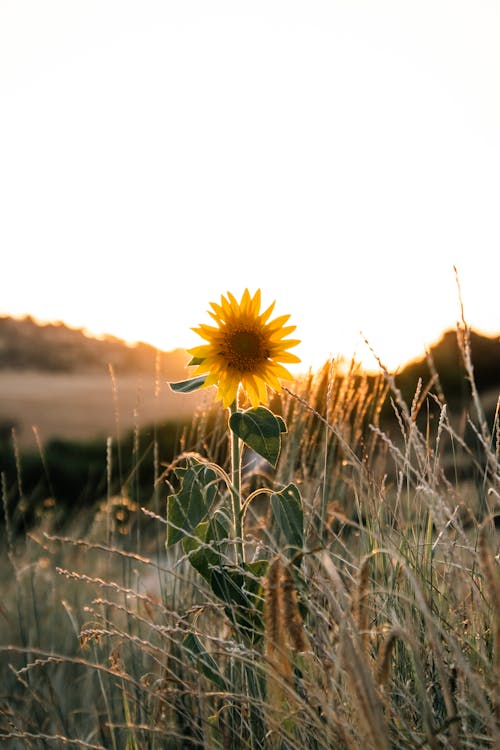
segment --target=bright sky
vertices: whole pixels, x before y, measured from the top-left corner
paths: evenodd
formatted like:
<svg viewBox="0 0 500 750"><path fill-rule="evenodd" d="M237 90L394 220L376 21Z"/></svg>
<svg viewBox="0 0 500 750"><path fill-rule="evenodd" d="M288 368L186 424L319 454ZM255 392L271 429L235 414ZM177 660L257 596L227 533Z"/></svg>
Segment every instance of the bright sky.
<svg viewBox="0 0 500 750"><path fill-rule="evenodd" d="M43 0L0 0L0 314L31 315L170 349L200 343L190 327L208 321L207 306L228 290L239 296L245 287L262 289L264 305L277 299L276 314L289 313L303 343L295 350L306 366L318 366L334 355L354 355L373 365L360 330L387 365L394 368L419 355L461 316L453 265L458 268L467 323L486 334L500 333L500 3L496 0L283 0Z"/></svg>

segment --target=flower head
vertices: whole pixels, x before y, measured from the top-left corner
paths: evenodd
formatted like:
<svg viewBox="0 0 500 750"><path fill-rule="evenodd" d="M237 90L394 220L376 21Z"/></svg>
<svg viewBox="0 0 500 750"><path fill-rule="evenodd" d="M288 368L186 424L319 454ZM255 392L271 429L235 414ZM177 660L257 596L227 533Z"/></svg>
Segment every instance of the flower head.
<svg viewBox="0 0 500 750"><path fill-rule="evenodd" d="M269 320L274 308L274 302L261 314L261 295L260 288L252 297L246 288L239 303L231 293L221 297L221 304L209 303L212 309L209 314L215 322L216 326L202 324L193 330L209 343L188 350L197 366L195 375L207 374L204 386L216 385L224 407L229 406L235 401L240 383L254 408L267 399L266 384L278 392L281 388L280 379L291 380L292 376L281 363L298 363L301 359L287 350L301 342L285 338L297 327L285 325L290 316L285 315Z"/></svg>

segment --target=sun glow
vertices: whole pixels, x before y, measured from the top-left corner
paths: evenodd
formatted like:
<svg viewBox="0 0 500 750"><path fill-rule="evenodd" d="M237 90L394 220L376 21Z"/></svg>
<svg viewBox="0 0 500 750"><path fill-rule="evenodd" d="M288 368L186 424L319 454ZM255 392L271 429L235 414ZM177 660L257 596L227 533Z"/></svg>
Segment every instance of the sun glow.
<svg viewBox="0 0 500 750"><path fill-rule="evenodd" d="M369 367L378 367L364 338L390 369L418 355L461 317L453 266L458 267L467 322L490 335L500 331L497 285L500 274L500 229L497 218L500 201L500 99L490 95L500 85L499 5L473 3L321 2L306 6L274 1L245 8L233 3L148 4L148 9L111 0L105 4L5 3L0 6L0 95L5 115L0 120L1 181L2 313L64 321L98 334L111 333L132 342L143 340L165 350L197 345L190 326L204 315L206 300L226 288L241 296L246 285L293 313L301 338L293 371L316 367L332 357L354 355Z"/></svg>

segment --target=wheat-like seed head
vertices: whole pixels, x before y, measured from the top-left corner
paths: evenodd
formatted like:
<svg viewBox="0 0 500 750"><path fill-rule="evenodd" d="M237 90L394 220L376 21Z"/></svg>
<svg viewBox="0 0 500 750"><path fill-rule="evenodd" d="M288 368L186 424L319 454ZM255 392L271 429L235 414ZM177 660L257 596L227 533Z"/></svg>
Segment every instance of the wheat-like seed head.
<svg viewBox="0 0 500 750"><path fill-rule="evenodd" d="M369 576L370 570L370 556L366 556L363 560L360 567L358 577L358 584L355 593L353 603L353 616L359 632L363 651L368 655L369 647L369 616L368 597L370 580Z"/></svg>
<svg viewBox="0 0 500 750"><path fill-rule="evenodd" d="M299 611L297 595L294 582L288 566L283 566L282 571L282 576L281 593L283 608L284 623L290 644L298 653L310 650L310 645L304 627L303 621Z"/></svg>

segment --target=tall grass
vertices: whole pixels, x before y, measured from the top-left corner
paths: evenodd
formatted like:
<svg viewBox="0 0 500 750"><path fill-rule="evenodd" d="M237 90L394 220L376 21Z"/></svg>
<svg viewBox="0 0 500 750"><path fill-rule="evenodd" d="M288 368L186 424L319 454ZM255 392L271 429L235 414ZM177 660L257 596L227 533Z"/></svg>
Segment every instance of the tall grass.
<svg viewBox="0 0 500 750"><path fill-rule="evenodd" d="M50 502L31 533L20 539L10 528L5 477L3 495L6 519L0 612L0 740L6 748L84 747L116 750L206 748L338 749L500 748L500 600L498 520L500 500L500 410L485 414L474 380L466 326L457 330L471 396L465 411L451 411L434 376L432 383L420 383L408 404L383 366L378 377L369 377L355 364L329 363L275 397L272 408L282 414L288 426L279 463L274 471L247 455L242 479L253 497L245 515L245 540L250 560L269 560L264 576L256 565L252 578L242 582L241 602L231 610L190 564L185 547L165 551L165 498L174 479L169 467L161 466L155 441L145 451L155 462L149 503L141 504L135 496L133 476L127 475L127 495L109 493L95 511L74 509L63 534L54 532ZM268 486L283 487L293 480L305 501L306 542L300 555L289 556L269 511ZM228 460L226 414L213 408L198 415L183 437L182 448L225 466ZM133 443L137 472L142 464L140 447Z"/></svg>

